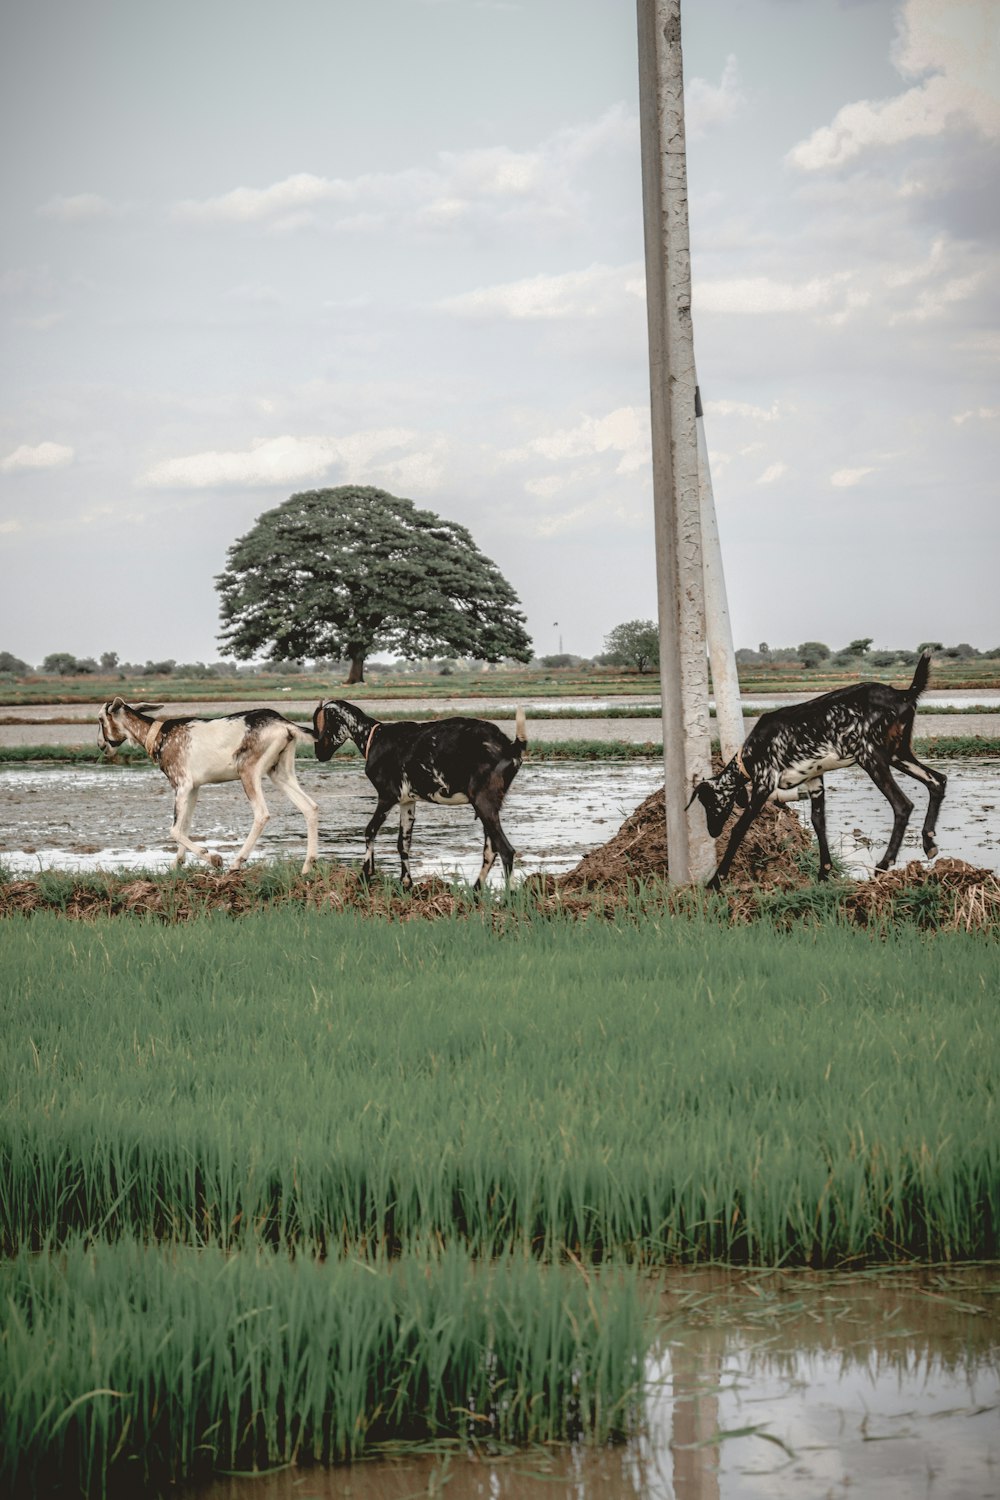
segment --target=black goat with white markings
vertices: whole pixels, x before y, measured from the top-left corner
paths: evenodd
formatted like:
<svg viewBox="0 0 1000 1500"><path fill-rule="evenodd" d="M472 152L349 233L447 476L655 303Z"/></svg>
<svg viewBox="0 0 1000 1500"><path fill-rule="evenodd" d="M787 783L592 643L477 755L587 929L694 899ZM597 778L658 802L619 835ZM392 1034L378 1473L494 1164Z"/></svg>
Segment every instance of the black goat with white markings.
<svg viewBox="0 0 1000 1500"><path fill-rule="evenodd" d="M323 700L314 712L313 721L317 759L327 762L349 736L363 754L366 774L378 794L376 810L365 830L366 851L361 876L370 881L375 867L374 841L390 810L400 805L399 848L403 888L411 887L410 848L417 800L447 804L470 804L484 828L483 862L474 889L481 889L498 853L509 880L515 852L502 830L499 814L505 796L521 764L527 743L524 711L518 707L514 741L493 724L479 719L456 717L430 722L381 722L344 700Z"/></svg>
<svg viewBox="0 0 1000 1500"><path fill-rule="evenodd" d="M928 859L936 856L935 825L946 787L946 776L918 762L912 752L911 740L917 701L929 679L930 653L925 651L919 660L911 686L903 691L881 683L861 683L827 693L809 701L765 713L757 721L740 750L718 775L697 785L691 799L703 803L710 835L717 838L735 805L744 809L708 888L719 888L748 829L768 801L786 802L810 797L811 819L820 847L819 879L826 879L832 866L826 835L823 773L858 763L892 805L895 822L887 848L875 869L886 870L897 856L913 805L889 773L892 766L928 786L929 802L922 830L923 848Z"/></svg>

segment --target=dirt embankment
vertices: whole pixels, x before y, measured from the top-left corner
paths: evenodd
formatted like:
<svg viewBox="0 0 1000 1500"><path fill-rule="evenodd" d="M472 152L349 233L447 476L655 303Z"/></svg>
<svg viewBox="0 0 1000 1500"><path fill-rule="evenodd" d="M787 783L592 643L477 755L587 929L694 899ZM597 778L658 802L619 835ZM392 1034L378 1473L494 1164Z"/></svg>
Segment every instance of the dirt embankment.
<svg viewBox="0 0 1000 1500"><path fill-rule="evenodd" d="M353 870L336 864L322 865L307 880L262 863L237 873L193 872L156 879L119 879L110 874L52 876L0 883L0 916L51 909L77 919L103 915L146 915L177 923L210 911L242 916L286 901L328 910L356 909L372 916L408 920L488 912L496 926L516 921L524 914L517 901L484 905L471 893L436 877L418 882L409 894L388 880L367 887ZM917 860L867 881L815 885L815 851L810 834L790 809L768 806L751 826L718 901L731 922L746 922L762 916L789 922L836 909L861 927L902 920L925 927L1000 932L1000 879L990 871L957 860L939 859L930 867ZM699 887L663 887L669 868L662 787L635 809L608 842L587 854L567 874L528 877L521 889L540 910L587 916L611 916L628 906L639 883L647 888L646 899L682 912L709 900ZM731 831L727 825L716 845L720 857Z"/></svg>

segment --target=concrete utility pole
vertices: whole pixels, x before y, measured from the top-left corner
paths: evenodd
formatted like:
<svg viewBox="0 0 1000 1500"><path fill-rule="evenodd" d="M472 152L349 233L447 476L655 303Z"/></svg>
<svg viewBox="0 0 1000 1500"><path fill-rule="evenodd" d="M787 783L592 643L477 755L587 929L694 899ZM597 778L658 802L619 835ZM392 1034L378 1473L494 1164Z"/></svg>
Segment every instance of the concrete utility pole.
<svg viewBox="0 0 1000 1500"><path fill-rule="evenodd" d="M637 0L640 116L650 377L655 537L659 612L661 689L669 879L676 884L705 880L715 867L715 852L700 804L685 810L695 784L710 773L710 746L704 586L695 405L696 385L693 346L680 17L680 0Z"/></svg>
<svg viewBox="0 0 1000 1500"><path fill-rule="evenodd" d="M743 743L745 732L737 669L726 593L724 572L705 433L700 389L696 389L696 411L707 640L718 729L723 762L728 762Z"/></svg>

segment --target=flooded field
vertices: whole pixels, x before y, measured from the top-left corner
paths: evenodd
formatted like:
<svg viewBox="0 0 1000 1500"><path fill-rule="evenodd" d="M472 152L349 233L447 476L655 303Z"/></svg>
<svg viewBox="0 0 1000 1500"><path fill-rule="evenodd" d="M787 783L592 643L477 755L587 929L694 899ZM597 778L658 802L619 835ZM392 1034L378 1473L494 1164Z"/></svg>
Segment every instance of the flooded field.
<svg viewBox="0 0 1000 1500"><path fill-rule="evenodd" d="M75 870L168 867L174 855L166 837L172 817L172 796L165 778L155 768L128 769L101 764L67 767L42 764L0 768L0 860L15 875L29 875L45 868ZM572 868L586 852L607 842L632 810L664 780L661 762L526 762L505 803L503 824L518 853L517 873L561 872ZM950 778L937 833L941 854L1000 871L1000 766L994 761L931 761ZM374 807L374 794L358 762L304 763L297 769L302 784L320 805L320 857L357 865L363 856L363 829ZM891 826L891 809L863 772L850 768L827 778L827 819L831 848L856 878L867 877L885 847ZM469 808L418 806L413 851L414 877L456 873L471 879L478 870L482 833ZM250 827L250 809L240 786L232 784L204 788L193 826L194 835L227 858L234 856ZM304 821L275 788L265 786L271 816L253 858L304 856ZM914 811L898 862L921 857L920 832L924 803L923 789L913 784ZM377 843L380 868L398 874L395 818L390 815ZM803 821L808 822L808 804L794 804Z"/></svg>
<svg viewBox="0 0 1000 1500"><path fill-rule="evenodd" d="M40 767L0 769L0 860L16 874L29 874L41 868L75 869L166 868L173 858L166 836L172 817L172 796L165 778L155 769ZM517 869L522 873L570 869L587 850L608 840L637 802L662 783L662 766L654 764L540 765L523 768L507 799L502 822L518 852ZM324 765L307 763L298 768L299 781L320 806L320 857L359 865L364 851L363 830L374 808L374 793L357 761ZM482 849L482 832L470 808L418 806L413 842L414 877L432 874L476 876ZM229 859L238 851L251 823L250 808L238 783L204 788L193 826L194 835ZM272 816L254 852L254 858L304 856L304 820L275 788L264 785ZM399 874L395 817L390 815L377 844L378 864L386 873Z"/></svg>
<svg viewBox="0 0 1000 1500"><path fill-rule="evenodd" d="M820 1500L847 1495L893 1500L988 1500L1000 1491L1000 1269L994 1266L850 1273L689 1271L662 1277L661 1333L647 1372L649 1387L644 1437L619 1449L535 1451L476 1459L448 1450L425 1456L375 1460L338 1470L293 1469L251 1479L232 1477L180 1492L179 1500L392 1500L445 1493L454 1500L536 1500L543 1496L573 1496L575 1500Z"/></svg>

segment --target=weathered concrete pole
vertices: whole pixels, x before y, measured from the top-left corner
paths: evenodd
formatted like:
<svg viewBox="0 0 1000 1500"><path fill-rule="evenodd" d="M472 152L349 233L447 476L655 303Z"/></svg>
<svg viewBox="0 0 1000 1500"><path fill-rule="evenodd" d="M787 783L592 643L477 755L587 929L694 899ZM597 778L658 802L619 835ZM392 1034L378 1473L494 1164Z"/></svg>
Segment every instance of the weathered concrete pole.
<svg viewBox="0 0 1000 1500"><path fill-rule="evenodd" d="M696 410L707 643L716 713L716 723L724 763L733 757L743 742L745 733L741 699L725 583L725 579L705 432L701 397L699 388L696 392Z"/></svg>
<svg viewBox="0 0 1000 1500"><path fill-rule="evenodd" d="M679 884L704 880L715 867L715 852L700 804L685 810L694 785L710 772L708 682L695 401L696 383L693 348L680 19L680 0L637 0L641 147L651 402L655 543L657 573L667 838L670 881Z"/></svg>

